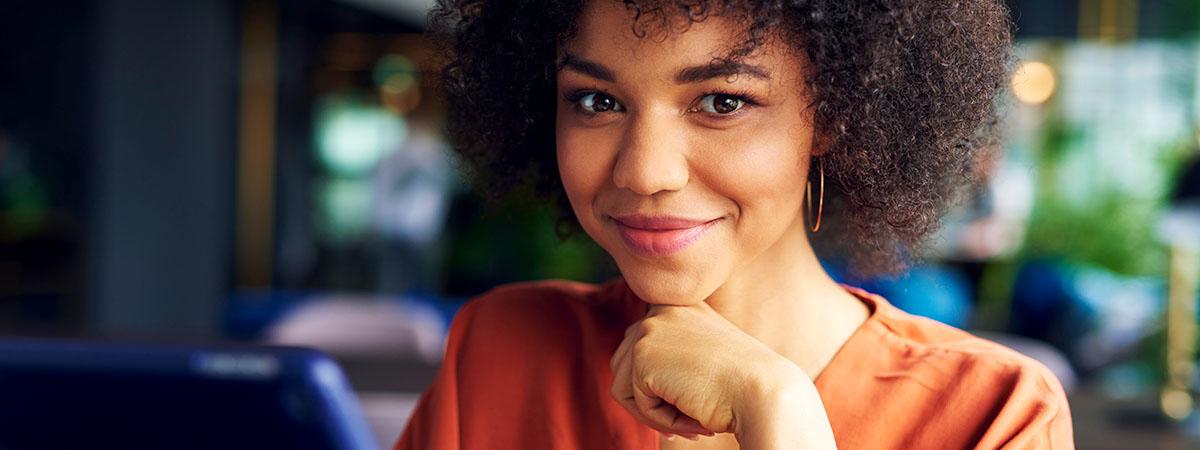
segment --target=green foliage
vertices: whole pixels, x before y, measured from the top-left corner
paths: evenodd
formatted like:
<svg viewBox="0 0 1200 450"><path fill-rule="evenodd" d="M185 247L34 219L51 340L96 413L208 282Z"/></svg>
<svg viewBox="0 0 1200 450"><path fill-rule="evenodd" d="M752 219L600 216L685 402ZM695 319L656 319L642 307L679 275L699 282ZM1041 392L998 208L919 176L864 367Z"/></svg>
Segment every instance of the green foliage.
<svg viewBox="0 0 1200 450"><path fill-rule="evenodd" d="M1024 258L1058 257L1073 263L1099 266L1123 275L1161 275L1165 269L1165 255L1163 246L1157 241L1154 228L1160 208L1160 203L1134 199L1115 191L1100 192L1091 206L1083 207L1071 204L1055 196L1045 196L1038 201L1032 215L1023 253Z"/></svg>
<svg viewBox="0 0 1200 450"><path fill-rule="evenodd" d="M515 196L497 204L489 205L478 203L477 197L468 195L460 198L459 207L451 213L449 232L451 245L446 266L449 284L444 291L451 295L475 295L500 284L521 280L566 279L589 282L600 282L612 277L617 273L606 253L580 231L564 241L555 234L555 208L545 203L529 201L527 197Z"/></svg>
<svg viewBox="0 0 1200 450"><path fill-rule="evenodd" d="M1134 276L1161 276L1165 271L1166 252L1158 238L1156 227L1167 204L1166 191L1150 198L1141 197L1110 187L1098 187L1084 202L1074 203L1064 198L1057 185L1061 164L1082 136L1082 130L1068 123L1057 114L1048 114L1038 144L1038 192L1021 255L1021 259L1053 257L1077 264L1102 267L1119 274ZM1192 151L1192 136L1187 136L1178 143L1154 153L1158 173L1171 187L1181 165Z"/></svg>
<svg viewBox="0 0 1200 450"><path fill-rule="evenodd" d="M1141 34L1153 37L1161 37L1171 39L1186 39L1200 36L1200 0L1168 0L1161 2L1156 2L1159 6L1152 9L1143 8L1147 17L1142 21L1145 31Z"/></svg>

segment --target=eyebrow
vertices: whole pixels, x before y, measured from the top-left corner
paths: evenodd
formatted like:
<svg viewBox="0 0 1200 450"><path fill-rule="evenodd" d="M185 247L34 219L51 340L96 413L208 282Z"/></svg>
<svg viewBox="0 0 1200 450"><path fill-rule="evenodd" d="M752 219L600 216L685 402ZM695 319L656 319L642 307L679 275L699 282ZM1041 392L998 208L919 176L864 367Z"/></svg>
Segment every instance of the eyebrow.
<svg viewBox="0 0 1200 450"><path fill-rule="evenodd" d="M714 78L728 78L740 75L745 75L767 81L771 79L769 72L762 67L736 61L724 60L718 60L708 64L682 69L676 76L676 82L680 84L693 83L704 81Z"/></svg>
<svg viewBox="0 0 1200 450"><path fill-rule="evenodd" d="M686 84L700 82L715 78L726 78L743 75L767 81L771 79L769 72L763 67L730 60L716 60L708 64L684 68L678 72L675 78L677 84ZM560 64L560 69L569 69L606 82L615 82L615 77L612 71L601 64L572 54L567 53Z"/></svg>
<svg viewBox="0 0 1200 450"><path fill-rule="evenodd" d="M597 79L608 82L615 82L615 77L612 72L601 64L567 53L560 64L560 68L566 68Z"/></svg>

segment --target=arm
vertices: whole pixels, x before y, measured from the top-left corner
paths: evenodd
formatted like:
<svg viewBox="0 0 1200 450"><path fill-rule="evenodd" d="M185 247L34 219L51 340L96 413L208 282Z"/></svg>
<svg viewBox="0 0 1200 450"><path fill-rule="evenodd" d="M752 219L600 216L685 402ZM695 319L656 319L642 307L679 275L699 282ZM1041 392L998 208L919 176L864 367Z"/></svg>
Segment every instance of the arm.
<svg viewBox="0 0 1200 450"><path fill-rule="evenodd" d="M815 387L806 374L789 362L789 367L782 367L756 377L757 381L747 384L752 391L749 397L757 400L748 404L746 410L735 413L734 433L742 449L759 450L792 449L821 450L836 449L834 436L821 399Z"/></svg>
<svg viewBox="0 0 1200 450"><path fill-rule="evenodd" d="M456 450L460 448L458 377L458 364L465 332L474 318L475 303L468 302L455 316L448 332L446 349L442 363L432 384L422 395L397 442L393 446L393 450L413 450L420 449L443 450Z"/></svg>
<svg viewBox="0 0 1200 450"><path fill-rule="evenodd" d="M740 330L705 304L688 306L652 306L646 317L630 326L610 362L613 373L612 397L641 422L660 432L684 435L733 433L742 449L764 450L777 448L823 450L836 448L830 423L816 388L809 376L798 366Z"/></svg>

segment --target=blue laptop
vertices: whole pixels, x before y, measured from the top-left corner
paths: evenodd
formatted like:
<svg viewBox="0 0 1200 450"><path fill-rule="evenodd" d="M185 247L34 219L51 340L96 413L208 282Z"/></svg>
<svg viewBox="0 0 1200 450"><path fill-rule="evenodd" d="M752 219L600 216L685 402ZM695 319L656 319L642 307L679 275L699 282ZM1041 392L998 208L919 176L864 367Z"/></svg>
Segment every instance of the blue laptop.
<svg viewBox="0 0 1200 450"><path fill-rule="evenodd" d="M0 340L0 450L81 449L258 449L353 450L376 448L357 401L341 370L330 358L317 351L299 348L251 346L208 347L19 339Z"/></svg>

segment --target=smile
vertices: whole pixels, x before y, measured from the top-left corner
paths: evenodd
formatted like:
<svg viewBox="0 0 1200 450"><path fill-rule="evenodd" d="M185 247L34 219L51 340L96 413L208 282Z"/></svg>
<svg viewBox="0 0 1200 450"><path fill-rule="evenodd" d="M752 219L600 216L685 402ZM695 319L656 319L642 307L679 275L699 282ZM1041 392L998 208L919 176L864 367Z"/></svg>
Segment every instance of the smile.
<svg viewBox="0 0 1200 450"><path fill-rule="evenodd" d="M638 253L650 256L665 256L685 249L703 237L709 229L723 219L721 218L705 221L671 217L655 217L635 215L612 218L625 244L633 250Z"/></svg>

